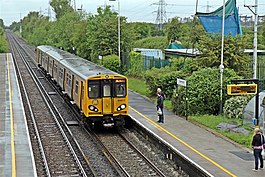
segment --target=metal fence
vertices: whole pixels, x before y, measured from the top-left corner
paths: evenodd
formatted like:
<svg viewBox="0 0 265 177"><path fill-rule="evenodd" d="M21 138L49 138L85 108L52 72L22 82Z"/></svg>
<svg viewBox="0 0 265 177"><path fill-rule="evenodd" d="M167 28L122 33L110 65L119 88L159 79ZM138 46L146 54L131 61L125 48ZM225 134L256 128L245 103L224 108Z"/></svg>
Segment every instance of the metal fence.
<svg viewBox="0 0 265 177"><path fill-rule="evenodd" d="M153 67L158 68L162 68L166 66L170 66L171 65L171 61L170 60L166 60L152 57L148 56L142 56L142 57L144 61L144 69L147 70L153 68Z"/></svg>
<svg viewBox="0 0 265 177"><path fill-rule="evenodd" d="M143 69L146 70L153 68L153 67L158 68L162 68L167 66L171 66L172 62L170 60L166 60L153 57L149 56L142 56L143 64ZM123 68L128 70L131 67L129 53L127 53L123 52L122 55L121 59L121 63Z"/></svg>

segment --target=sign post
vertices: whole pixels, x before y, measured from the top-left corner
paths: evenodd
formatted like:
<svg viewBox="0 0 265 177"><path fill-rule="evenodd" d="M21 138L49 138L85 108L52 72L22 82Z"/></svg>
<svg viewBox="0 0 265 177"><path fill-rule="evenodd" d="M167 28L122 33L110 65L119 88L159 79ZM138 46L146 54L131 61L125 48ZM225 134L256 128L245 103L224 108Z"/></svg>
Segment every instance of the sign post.
<svg viewBox="0 0 265 177"><path fill-rule="evenodd" d="M178 85L186 87L186 92L185 105L186 103L185 114L186 120L188 120L188 82L185 80L177 78L177 87Z"/></svg>

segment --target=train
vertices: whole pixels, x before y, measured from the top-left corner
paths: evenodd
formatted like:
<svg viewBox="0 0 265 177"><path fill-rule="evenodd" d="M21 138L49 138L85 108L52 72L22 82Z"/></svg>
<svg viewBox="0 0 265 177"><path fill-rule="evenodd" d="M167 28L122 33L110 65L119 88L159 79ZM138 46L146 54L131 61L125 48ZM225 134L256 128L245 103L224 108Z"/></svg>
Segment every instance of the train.
<svg viewBox="0 0 265 177"><path fill-rule="evenodd" d="M125 121L128 117L128 81L127 77L122 75L75 55L55 47L46 45L36 46L36 60L37 64L58 87L62 92L77 109L82 116L82 120L92 126L98 125L119 127L125 125Z"/></svg>

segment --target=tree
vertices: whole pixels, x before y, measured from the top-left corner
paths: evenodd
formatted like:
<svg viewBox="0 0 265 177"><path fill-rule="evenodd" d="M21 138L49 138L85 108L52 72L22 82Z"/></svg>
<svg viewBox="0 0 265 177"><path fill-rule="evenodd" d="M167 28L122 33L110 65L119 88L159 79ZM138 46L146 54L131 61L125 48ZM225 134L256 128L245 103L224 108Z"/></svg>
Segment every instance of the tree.
<svg viewBox="0 0 265 177"><path fill-rule="evenodd" d="M195 16L191 22L187 22L182 25L182 30L181 30L183 34L181 38L181 42L183 43L183 46L187 46L189 48L197 48L197 43L198 45L199 40L202 36L206 36L207 34L204 29L199 20Z"/></svg>
<svg viewBox="0 0 265 177"><path fill-rule="evenodd" d="M4 53L8 52L8 46L7 42L5 38L4 32L4 28L2 27L0 27L0 53Z"/></svg>
<svg viewBox="0 0 265 177"><path fill-rule="evenodd" d="M135 47L133 48L142 48L157 49L161 49L161 50L166 48L168 44L168 41L166 37L161 36L158 36L154 37L150 37L139 40L134 42L133 46Z"/></svg>
<svg viewBox="0 0 265 177"><path fill-rule="evenodd" d="M4 24L3 19L0 19L0 27L4 28Z"/></svg>
<svg viewBox="0 0 265 177"><path fill-rule="evenodd" d="M50 0L50 4L52 7L54 12L55 12L57 20L58 19L62 17L66 14L70 12L72 12L75 10L71 7L70 3L71 5L71 0L52 0L51 2Z"/></svg>
<svg viewBox="0 0 265 177"><path fill-rule="evenodd" d="M87 28L87 38L88 50L90 53L91 60L95 62L97 61L99 55L105 56L114 54L118 55L118 40L117 25L118 25L117 21L118 15L117 13L110 10L110 6L106 6L104 9L100 7L97 10L97 14L95 15L91 15L88 17ZM126 18L125 18L121 16L120 18L121 32L121 44L120 42L122 52L128 51L128 49L131 43L130 35L128 34L128 30L124 26L126 22Z"/></svg>
<svg viewBox="0 0 265 177"><path fill-rule="evenodd" d="M40 15L39 12L29 12L29 14L25 17L23 19L21 23L22 23L22 36L26 39L30 41L31 41L32 34L33 34L37 26L38 27L39 27L41 23L41 18L47 18L45 17Z"/></svg>
<svg viewBox="0 0 265 177"><path fill-rule="evenodd" d="M257 47L261 47L258 49L262 49L265 50L265 21L264 19L259 30L258 28L258 32L260 29L261 32L257 34L261 34L258 36L258 44L260 44L262 45Z"/></svg>
<svg viewBox="0 0 265 177"><path fill-rule="evenodd" d="M53 44L54 45L58 47L62 47L67 51L72 52L74 47L76 48L73 43L73 36L76 31L78 25L80 21L80 16L75 12L70 12L66 13L54 23L51 30L50 31L50 37L49 37Z"/></svg>
<svg viewBox="0 0 265 177"><path fill-rule="evenodd" d="M155 29L155 25L150 23L140 22L135 22L131 23L127 23L126 25L126 28L130 28L132 32L131 37L132 37L136 40L142 39L144 38L151 37L153 32L151 32Z"/></svg>
<svg viewBox="0 0 265 177"><path fill-rule="evenodd" d="M86 28L87 22L86 20L80 20L82 21L76 22L75 26L75 30L73 32L71 39L71 41L76 50L76 54L81 57L86 58L86 59L89 58L89 53L87 47L87 37L88 39L86 32L87 26Z"/></svg>
<svg viewBox="0 0 265 177"><path fill-rule="evenodd" d="M245 49L247 44L245 40L244 36L238 36L234 37L230 35L230 36L225 37L224 46L224 67L227 68L234 69L237 73L239 75L245 77L243 78L247 78L251 77L251 69L250 65L251 61L244 52ZM212 67L219 68L220 64L221 54L221 36L219 35L212 35L210 36L202 36L199 41L198 48L200 52L200 54L195 61L196 65L197 63L199 67L205 68L208 67Z"/></svg>
<svg viewBox="0 0 265 177"><path fill-rule="evenodd" d="M116 30L117 23L116 19L117 15L110 10L110 6L107 6L105 9L101 8L101 7L97 9L97 15L92 15L88 17L87 29L87 33L88 39L87 37L88 49L89 49L91 54L90 55L92 61L96 62L98 58L99 54L100 55L104 56L114 54L115 47L113 46L118 46L116 41L118 41L118 39L116 34Z"/></svg>
<svg viewBox="0 0 265 177"><path fill-rule="evenodd" d="M216 115L219 113L220 99L220 91L221 87L220 82L220 73L218 68L204 68L195 72L190 76L185 79L189 82L188 92L188 96L189 114L212 114ZM232 69L225 68L224 70L223 85L222 89L224 94L222 100L225 101L230 97L226 93L226 89L227 91L226 85L233 79L241 79ZM183 87L178 90L179 107L179 111L183 113L185 109L185 100L186 102L185 94L185 90Z"/></svg>
<svg viewBox="0 0 265 177"><path fill-rule="evenodd" d="M167 36L168 41L174 40L178 39L179 40L180 35L181 37L181 23L178 17L175 17L171 19L165 26L165 32Z"/></svg>

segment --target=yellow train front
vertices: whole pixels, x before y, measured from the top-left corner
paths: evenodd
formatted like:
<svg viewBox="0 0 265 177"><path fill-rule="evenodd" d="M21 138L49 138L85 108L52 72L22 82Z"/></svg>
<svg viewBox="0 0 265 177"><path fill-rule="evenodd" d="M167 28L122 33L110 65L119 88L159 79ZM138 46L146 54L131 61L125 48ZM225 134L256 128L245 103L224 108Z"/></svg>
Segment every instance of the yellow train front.
<svg viewBox="0 0 265 177"><path fill-rule="evenodd" d="M62 91L69 99L80 111L83 116L85 121L91 125L101 124L105 126L120 126L125 124L125 120L128 116L128 81L126 77L103 67L97 65L89 61L54 47L50 46L38 46L36 50L36 61L38 64L60 88Z"/></svg>
<svg viewBox="0 0 265 177"><path fill-rule="evenodd" d="M89 118L90 123L101 123L105 126L110 126L115 125L117 126L124 125L125 118L128 116L128 94L127 90L128 90L127 78L123 76L114 75L105 75L101 75L87 79L87 100L85 103L84 107L89 108L84 110L84 115Z"/></svg>

